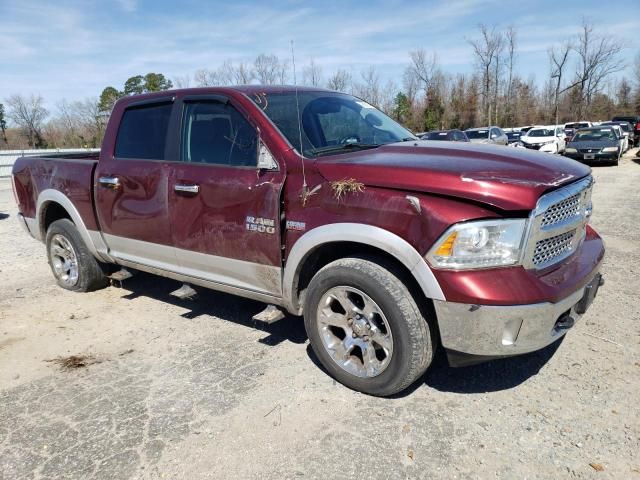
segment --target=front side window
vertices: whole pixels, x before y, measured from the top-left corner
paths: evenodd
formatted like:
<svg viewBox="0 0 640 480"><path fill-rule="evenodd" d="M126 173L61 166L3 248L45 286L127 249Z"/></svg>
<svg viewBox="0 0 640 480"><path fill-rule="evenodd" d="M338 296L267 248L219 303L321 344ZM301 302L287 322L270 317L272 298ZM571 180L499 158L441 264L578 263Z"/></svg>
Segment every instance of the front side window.
<svg viewBox="0 0 640 480"><path fill-rule="evenodd" d="M257 163L257 151L258 137L256 129L252 127L242 114L228 103L208 102L185 103L185 112L183 117L181 159L186 162L212 164L243 167L255 167Z"/></svg>
<svg viewBox="0 0 640 480"><path fill-rule="evenodd" d="M121 120L116 141L115 152L115 157L119 159L140 159L165 160L165 149L168 127L173 104L167 103L141 106L134 106L126 109Z"/></svg>
<svg viewBox="0 0 640 480"><path fill-rule="evenodd" d="M299 91L297 97L295 92L284 92L268 93L252 96L254 101L264 112L293 146L309 157L340 153L353 149L374 148L383 144L418 139L412 133L368 103L350 95L319 91ZM299 117L302 129L299 128Z"/></svg>

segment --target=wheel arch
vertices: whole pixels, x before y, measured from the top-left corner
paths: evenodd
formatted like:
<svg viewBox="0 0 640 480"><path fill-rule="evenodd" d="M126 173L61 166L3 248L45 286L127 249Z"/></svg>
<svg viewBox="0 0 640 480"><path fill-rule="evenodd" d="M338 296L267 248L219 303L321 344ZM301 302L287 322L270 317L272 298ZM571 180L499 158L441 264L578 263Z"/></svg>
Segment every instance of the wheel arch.
<svg viewBox="0 0 640 480"><path fill-rule="evenodd" d="M318 227L304 234L294 245L286 260L283 278L283 291L286 308L292 313L301 315L303 307L302 293L313 275L321 268L329 262L355 254L373 254L390 260L407 274L427 299L444 300L444 295L433 273L419 253L404 239L384 229L370 225L351 223L338 223Z"/></svg>
<svg viewBox="0 0 640 480"><path fill-rule="evenodd" d="M90 232L87 228L79 212L71 200L60 191L52 189L42 190L38 197L36 208L36 213L37 231L33 233L38 236L37 239L44 242L46 238L47 229L50 224L59 219L66 218L73 222L86 246L93 255L100 260L110 260L99 253L98 246L100 250L106 252L106 246L103 242L99 232Z"/></svg>

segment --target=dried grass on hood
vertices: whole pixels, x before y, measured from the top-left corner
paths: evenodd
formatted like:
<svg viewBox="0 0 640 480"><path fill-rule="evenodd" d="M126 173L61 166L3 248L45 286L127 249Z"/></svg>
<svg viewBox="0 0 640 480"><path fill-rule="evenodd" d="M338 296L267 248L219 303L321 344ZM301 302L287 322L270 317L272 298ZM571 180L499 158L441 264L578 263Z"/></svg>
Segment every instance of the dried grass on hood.
<svg viewBox="0 0 640 480"><path fill-rule="evenodd" d="M334 193L335 198L339 201L345 196L350 193L360 193L364 191L365 187L363 183L357 181L353 178L349 178L331 182L331 187Z"/></svg>

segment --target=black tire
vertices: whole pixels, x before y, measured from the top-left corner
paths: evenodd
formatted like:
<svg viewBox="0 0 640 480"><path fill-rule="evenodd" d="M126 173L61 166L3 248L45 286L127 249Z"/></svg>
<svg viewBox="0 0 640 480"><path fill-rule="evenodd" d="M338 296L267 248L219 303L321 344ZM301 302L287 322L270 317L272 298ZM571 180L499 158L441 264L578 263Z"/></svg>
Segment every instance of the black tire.
<svg viewBox="0 0 640 480"><path fill-rule="evenodd" d="M430 325L407 287L393 268L386 268L383 261L367 257L359 258L351 257L337 260L323 267L312 279L306 293L304 313L305 328L315 354L326 369L334 378L349 388L365 393L377 396L389 396L404 390L422 376L431 363L435 349L434 338ZM375 302L384 315L391 330L393 349L386 367L378 375L364 378L347 371L332 358L324 344L320 331L318 313L321 301L327 292L336 287L350 287L362 291Z"/></svg>
<svg viewBox="0 0 640 480"><path fill-rule="evenodd" d="M48 262L59 286L70 291L85 292L96 290L104 287L108 285L108 279L101 265L88 249L73 222L67 219L63 219L53 222L48 228L45 241L47 249ZM77 280L74 282L70 280L66 281L56 271L54 265L55 261L55 256L52 252L52 245L53 241L60 241L60 237L66 240L72 248L77 262Z"/></svg>

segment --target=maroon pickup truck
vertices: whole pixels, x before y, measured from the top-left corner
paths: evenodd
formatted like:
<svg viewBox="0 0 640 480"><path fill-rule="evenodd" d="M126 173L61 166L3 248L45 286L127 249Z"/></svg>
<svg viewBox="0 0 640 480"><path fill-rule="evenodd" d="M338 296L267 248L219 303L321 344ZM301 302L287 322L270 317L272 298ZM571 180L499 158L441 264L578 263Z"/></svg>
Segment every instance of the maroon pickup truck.
<svg viewBox="0 0 640 480"><path fill-rule="evenodd" d="M589 224L593 183L589 168L574 161L547 154L497 146L422 141L369 104L350 95L312 88L248 86L232 88L187 89L123 98L113 109L100 155L19 158L13 169L13 183L23 227L35 238L45 242L52 271L62 288L83 292L108 285L109 277L122 280L138 269L183 281L177 295L190 295L196 285L259 300L270 306L257 317L269 322L279 319L283 311L303 316L307 333L317 358L332 376L351 388L376 395L387 396L405 389L426 371L438 346L444 347L452 366L539 350L562 337L588 308L603 280L599 272L604 253L603 241Z"/></svg>

